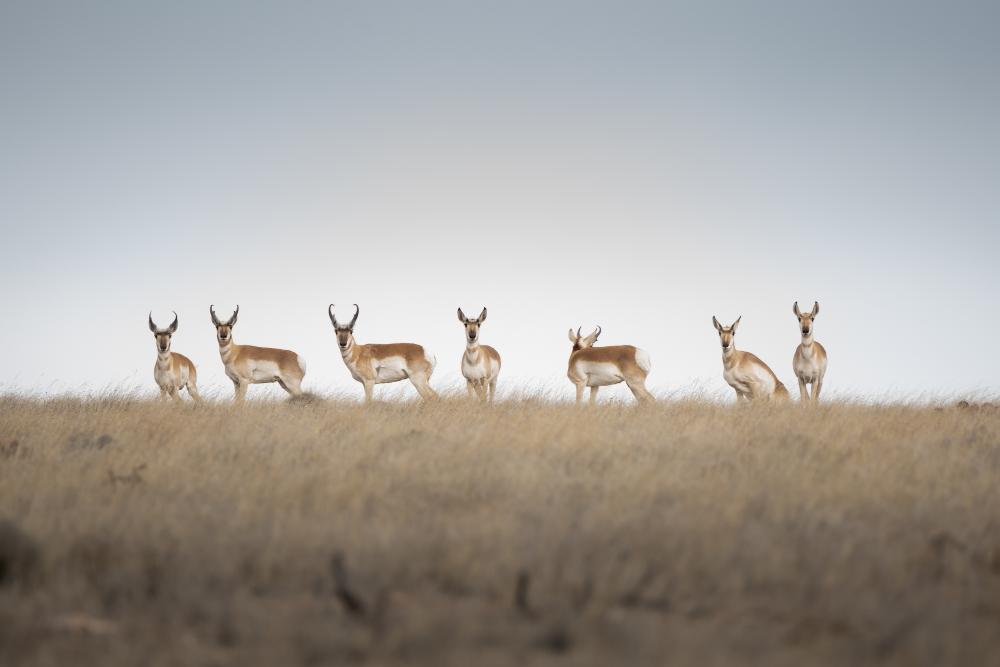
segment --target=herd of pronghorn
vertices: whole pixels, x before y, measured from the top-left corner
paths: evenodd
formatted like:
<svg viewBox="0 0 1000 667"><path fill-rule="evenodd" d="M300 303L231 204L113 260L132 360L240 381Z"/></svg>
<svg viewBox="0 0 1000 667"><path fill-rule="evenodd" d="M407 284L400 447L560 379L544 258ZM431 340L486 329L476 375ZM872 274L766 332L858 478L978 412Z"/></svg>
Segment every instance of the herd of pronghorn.
<svg viewBox="0 0 1000 667"><path fill-rule="evenodd" d="M332 303L327 309L342 358L352 377L363 385L366 401L372 400L374 385L409 380L424 400L438 396L429 384L437 359L416 343L358 344L353 334L360 310L355 303L353 316L347 324L337 321ZM599 388L624 382L639 402L655 400L644 385L652 364L646 351L630 345L594 346L602 331L599 325L592 334L582 336L580 329L568 331L571 344L567 376L576 388L576 401L581 402L585 389L590 387L590 401L595 402ZM220 321L212 305L210 311L226 375L233 381L236 401L244 400L249 385L275 382L294 397L302 394L301 384L306 370L304 359L290 350L236 344L232 338L239 310L238 305L229 320ZM738 401L788 399L790 394L768 365L752 353L735 349L734 337L741 318L725 327L713 315L712 322L719 335L722 350L723 378L735 390ZM496 349L480 343L480 330L488 315L485 306L477 318L468 318L459 307L457 314L465 334L466 348L460 363L469 397L477 396L481 401L493 401L502 361ZM171 351L171 338L179 326L176 312L172 323L162 330L155 325L150 312L149 323L158 350L153 376L163 398L179 399L179 390L186 388L192 398L199 401L196 366L185 356ZM817 301L809 312L801 313L797 301L792 307L801 331L801 342L795 350L792 363L803 403L818 401L827 365L827 352L814 338L814 321L820 309Z"/></svg>

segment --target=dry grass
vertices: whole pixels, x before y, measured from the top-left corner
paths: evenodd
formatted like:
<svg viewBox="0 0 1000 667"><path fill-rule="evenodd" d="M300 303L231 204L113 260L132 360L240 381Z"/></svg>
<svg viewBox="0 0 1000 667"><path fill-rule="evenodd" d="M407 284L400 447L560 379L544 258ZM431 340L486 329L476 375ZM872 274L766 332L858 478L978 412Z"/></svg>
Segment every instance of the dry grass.
<svg viewBox="0 0 1000 667"><path fill-rule="evenodd" d="M0 664L325 664L349 662L476 665L565 661L574 664L802 664L807 663L985 664L1000 657L1000 414L991 408L831 405L815 408L732 408L703 402L676 402L645 409L613 404L586 408L528 400L484 408L461 401L364 406L331 402L231 405L165 405L124 398L47 401L0 397Z"/></svg>

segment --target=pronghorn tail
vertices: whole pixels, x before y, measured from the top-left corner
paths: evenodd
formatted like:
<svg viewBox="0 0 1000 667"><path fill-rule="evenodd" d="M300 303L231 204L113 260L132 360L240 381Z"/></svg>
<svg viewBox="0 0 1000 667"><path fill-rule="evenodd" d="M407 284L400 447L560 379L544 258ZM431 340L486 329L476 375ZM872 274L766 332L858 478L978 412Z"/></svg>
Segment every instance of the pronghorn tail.
<svg viewBox="0 0 1000 667"><path fill-rule="evenodd" d="M635 354L636 363L644 372L648 374L651 368L651 362L649 354L645 350L637 348Z"/></svg>
<svg viewBox="0 0 1000 667"><path fill-rule="evenodd" d="M432 374L436 366L437 361L435 355L424 349L424 355L426 360L429 365L428 378Z"/></svg>

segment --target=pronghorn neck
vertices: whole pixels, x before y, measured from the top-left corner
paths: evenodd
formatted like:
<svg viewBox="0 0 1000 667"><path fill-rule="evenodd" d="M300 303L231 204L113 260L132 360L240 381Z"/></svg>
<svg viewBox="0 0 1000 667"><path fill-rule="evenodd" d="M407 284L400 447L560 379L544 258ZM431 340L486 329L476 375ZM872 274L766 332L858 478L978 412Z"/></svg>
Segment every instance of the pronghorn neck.
<svg viewBox="0 0 1000 667"><path fill-rule="evenodd" d="M801 345L804 350L811 352L814 341L814 335L811 331L811 333L807 335L803 335L801 338Z"/></svg>
<svg viewBox="0 0 1000 667"><path fill-rule="evenodd" d="M231 335L225 343L219 342L220 356L224 364L228 364L234 355L235 347L232 336Z"/></svg>
<svg viewBox="0 0 1000 667"><path fill-rule="evenodd" d="M354 364L359 353L358 346L352 333L348 340L348 343L346 347L341 349L342 357L347 364Z"/></svg>
<svg viewBox="0 0 1000 667"><path fill-rule="evenodd" d="M466 351L465 356L469 363L474 364L478 362L480 355L480 344L477 337L477 340L472 342L467 341Z"/></svg>
<svg viewBox="0 0 1000 667"><path fill-rule="evenodd" d="M736 364L738 358L737 355L737 351L735 347L735 341L730 346L728 350L723 350L722 355L725 368L730 368Z"/></svg>
<svg viewBox="0 0 1000 667"><path fill-rule="evenodd" d="M161 352L157 349L157 367L162 370L170 369L172 356L170 349L165 352Z"/></svg>

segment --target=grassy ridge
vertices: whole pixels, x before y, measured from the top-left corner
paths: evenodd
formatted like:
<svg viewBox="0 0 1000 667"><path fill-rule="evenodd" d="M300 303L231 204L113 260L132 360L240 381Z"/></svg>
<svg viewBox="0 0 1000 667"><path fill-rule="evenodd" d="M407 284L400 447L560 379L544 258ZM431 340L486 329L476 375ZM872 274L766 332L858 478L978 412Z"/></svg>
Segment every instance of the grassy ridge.
<svg viewBox="0 0 1000 667"><path fill-rule="evenodd" d="M453 664L547 663L600 664L683 662L781 664L865 662L983 664L1000 653L1000 414L990 408L827 405L733 407L694 401L643 407L610 404L584 408L529 399L484 407L458 399L422 404L273 403L174 405L120 398L45 401L0 397L0 664L286 664L343 662Z"/></svg>

